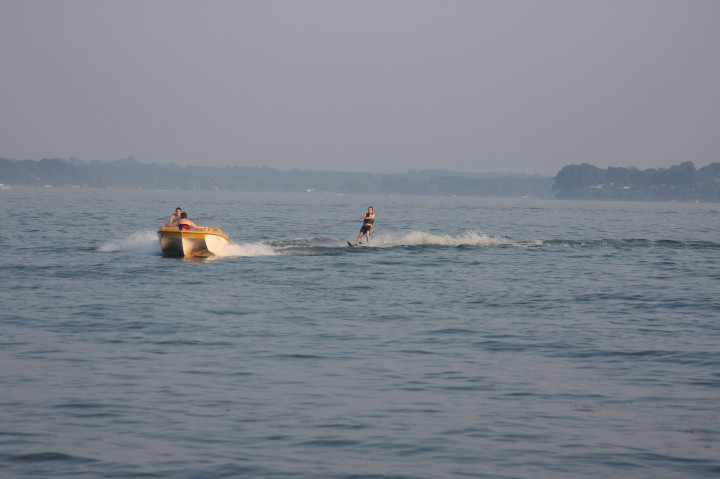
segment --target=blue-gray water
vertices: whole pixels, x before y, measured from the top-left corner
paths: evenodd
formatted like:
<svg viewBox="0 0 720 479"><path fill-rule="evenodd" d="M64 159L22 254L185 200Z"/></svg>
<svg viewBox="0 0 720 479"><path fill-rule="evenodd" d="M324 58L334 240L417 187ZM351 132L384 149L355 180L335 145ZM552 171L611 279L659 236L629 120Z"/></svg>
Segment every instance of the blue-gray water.
<svg viewBox="0 0 720 479"><path fill-rule="evenodd" d="M352 478L688 478L720 476L720 205L700 204L587 202L431 197L370 197L328 194L262 194L17 188L0 190L1 247L0 252L0 476L4 478ZM154 230L179 205L193 218L215 214L233 241L225 256L206 261L161 258ZM349 248L360 227L359 218L370 204L378 214L372 247Z"/></svg>

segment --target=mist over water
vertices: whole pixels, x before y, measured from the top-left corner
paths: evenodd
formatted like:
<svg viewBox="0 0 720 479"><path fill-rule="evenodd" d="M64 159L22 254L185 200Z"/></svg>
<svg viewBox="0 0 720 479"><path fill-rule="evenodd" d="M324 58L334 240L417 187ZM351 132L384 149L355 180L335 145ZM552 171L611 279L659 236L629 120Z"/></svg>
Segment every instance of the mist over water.
<svg viewBox="0 0 720 479"><path fill-rule="evenodd" d="M5 226L0 253L3 307L0 311L0 476L5 477L299 477L435 478L439 477L538 478L618 477L639 478L718 477L718 452L719 328L720 207L711 204L619 203L430 197L367 197L346 195L39 189L11 189L0 192ZM220 256L188 259L162 258L155 230L178 205L193 218L216 215L232 242ZM360 229L360 217L371 204L377 214L371 246L351 247Z"/></svg>

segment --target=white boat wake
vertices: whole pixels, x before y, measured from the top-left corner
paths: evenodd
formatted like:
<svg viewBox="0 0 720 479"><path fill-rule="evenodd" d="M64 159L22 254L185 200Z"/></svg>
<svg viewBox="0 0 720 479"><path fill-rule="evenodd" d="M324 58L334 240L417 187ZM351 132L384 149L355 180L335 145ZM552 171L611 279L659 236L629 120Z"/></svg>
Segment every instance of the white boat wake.
<svg viewBox="0 0 720 479"><path fill-rule="evenodd" d="M277 254L274 248L268 244L260 243L244 243L238 244L232 243L227 245L224 249L216 254L217 257L242 257L273 256Z"/></svg>
<svg viewBox="0 0 720 479"><path fill-rule="evenodd" d="M440 235L419 231L415 231L401 235L385 234L379 234L373 237L371 246L382 247L407 246L446 246L450 247L463 246L487 246L510 245L517 245L514 241L504 237L494 237L487 234L482 234L474 232L467 232L456 236L448 235Z"/></svg>
<svg viewBox="0 0 720 479"><path fill-rule="evenodd" d="M114 239L101 245L97 250L103 252L122 252L138 254L162 254L156 231L152 230L151 231L135 232L126 238L120 239Z"/></svg>
<svg viewBox="0 0 720 479"><path fill-rule="evenodd" d="M484 233L468 232L457 235L440 235L419 231L398 234L384 233L374 235L370 247L374 248L413 247L447 247L470 246L482 247L487 246L542 246L543 242L519 243L505 237L495 237ZM335 251L339 248L348 248L345 240L337 238L297 238L292 240L269 242L230 243L211 257L218 258L274 256L281 255L308 255L327 254L328 249ZM125 238L110 240L96 249L102 252L122 252L126 253L158 255L162 254L156 231L136 232ZM362 247L369 247L363 243Z"/></svg>

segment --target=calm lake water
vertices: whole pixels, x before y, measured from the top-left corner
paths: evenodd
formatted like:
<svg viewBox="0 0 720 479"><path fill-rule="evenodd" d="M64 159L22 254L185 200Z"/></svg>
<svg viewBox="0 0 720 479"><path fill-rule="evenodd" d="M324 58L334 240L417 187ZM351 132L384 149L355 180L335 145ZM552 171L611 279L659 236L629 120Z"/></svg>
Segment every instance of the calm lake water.
<svg viewBox="0 0 720 479"><path fill-rule="evenodd" d="M17 188L0 190L0 283L0 475L4 478L471 478L714 478L720 476L720 204L694 204L550 201L513 199L200 192ZM218 216L233 242L220 257L188 260L161 257L155 231L177 205L195 220L204 215ZM345 243L356 239L362 215L371 204L378 213L372 247L349 248Z"/></svg>

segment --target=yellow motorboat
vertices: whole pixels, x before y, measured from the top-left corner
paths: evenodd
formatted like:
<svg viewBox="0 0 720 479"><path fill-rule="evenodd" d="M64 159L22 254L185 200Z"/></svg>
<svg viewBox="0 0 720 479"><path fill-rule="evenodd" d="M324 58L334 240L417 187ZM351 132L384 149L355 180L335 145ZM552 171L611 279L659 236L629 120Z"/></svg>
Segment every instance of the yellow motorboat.
<svg viewBox="0 0 720 479"><path fill-rule="evenodd" d="M163 256L170 257L186 257L216 255L220 253L230 242L230 238L218 227L204 227L200 229L184 230L177 226L162 226L158 233L161 248ZM208 218L200 218L199 221L205 220Z"/></svg>

